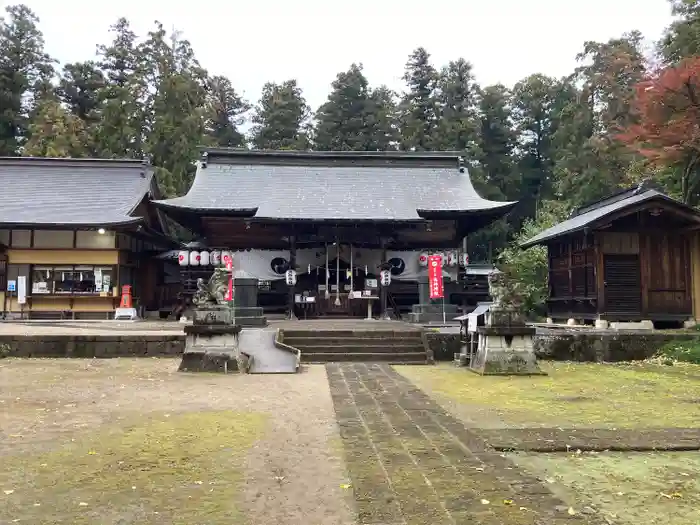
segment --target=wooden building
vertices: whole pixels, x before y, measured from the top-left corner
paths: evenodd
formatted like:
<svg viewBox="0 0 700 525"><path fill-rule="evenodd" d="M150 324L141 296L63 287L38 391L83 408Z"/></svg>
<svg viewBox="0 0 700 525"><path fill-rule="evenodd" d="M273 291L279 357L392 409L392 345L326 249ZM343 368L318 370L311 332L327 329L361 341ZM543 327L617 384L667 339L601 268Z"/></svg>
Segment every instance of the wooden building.
<svg viewBox="0 0 700 525"><path fill-rule="evenodd" d="M156 308L163 300L160 284L164 264L151 256L177 244L166 236L167 228L162 214L150 204L150 199L159 197L151 167L140 161L114 160L37 158L0 158L0 309L3 317L42 318L109 318L118 304L122 284L132 285L136 306Z"/></svg>
<svg viewBox="0 0 700 525"><path fill-rule="evenodd" d="M375 313L412 307L408 302L420 302L418 282L427 281L427 269L421 266L425 253L462 251L464 237L507 213L516 204L482 199L474 189L462 158L455 153L249 151L229 149L208 149L202 155L192 187L185 196L153 202L170 217L193 232L208 250L233 252L237 277L259 280L259 304L269 311L295 311L298 316L319 315L365 316L367 303L356 292L367 292L383 268L391 271L391 285L380 288ZM197 276L205 276L212 269L200 267L183 272L191 285ZM457 259L443 269L449 281L457 283ZM284 281L287 269L295 269L299 281L290 287ZM462 291L468 295L484 290L472 286ZM459 296L459 286L449 293Z"/></svg>
<svg viewBox="0 0 700 525"><path fill-rule="evenodd" d="M700 212L642 183L637 187L575 210L569 219L546 230L522 244L523 249L539 244L548 247L549 279L548 316L555 320L653 321L657 326L679 324L697 317L700 310L697 305L700 270L698 235L700 231Z"/></svg>

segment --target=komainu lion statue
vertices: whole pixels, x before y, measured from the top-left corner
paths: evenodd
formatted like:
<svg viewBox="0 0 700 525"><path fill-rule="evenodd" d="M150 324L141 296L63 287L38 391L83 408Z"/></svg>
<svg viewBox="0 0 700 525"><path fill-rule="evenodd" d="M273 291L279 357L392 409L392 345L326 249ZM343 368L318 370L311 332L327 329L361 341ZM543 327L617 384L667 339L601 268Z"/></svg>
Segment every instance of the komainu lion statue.
<svg viewBox="0 0 700 525"><path fill-rule="evenodd" d="M520 283L509 277L506 273L499 270L496 270L488 276L489 290L494 306L510 310L521 310L523 306L523 299L520 287Z"/></svg>
<svg viewBox="0 0 700 525"><path fill-rule="evenodd" d="M224 268L216 268L210 278L206 283L202 278L197 279L197 290L193 296L192 301L195 306L199 308L210 307L220 305L224 305L226 301L225 299L228 291L228 284L231 273Z"/></svg>

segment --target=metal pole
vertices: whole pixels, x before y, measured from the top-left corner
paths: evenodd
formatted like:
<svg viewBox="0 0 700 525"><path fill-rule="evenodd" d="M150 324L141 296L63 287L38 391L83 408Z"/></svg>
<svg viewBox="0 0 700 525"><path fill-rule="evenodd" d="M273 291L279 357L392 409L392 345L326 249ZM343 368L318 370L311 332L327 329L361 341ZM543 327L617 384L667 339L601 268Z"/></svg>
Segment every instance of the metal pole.
<svg viewBox="0 0 700 525"><path fill-rule="evenodd" d="M443 283L443 287L442 306L443 320L443 324L446 324L446 320L445 303L445 298L444 285Z"/></svg>

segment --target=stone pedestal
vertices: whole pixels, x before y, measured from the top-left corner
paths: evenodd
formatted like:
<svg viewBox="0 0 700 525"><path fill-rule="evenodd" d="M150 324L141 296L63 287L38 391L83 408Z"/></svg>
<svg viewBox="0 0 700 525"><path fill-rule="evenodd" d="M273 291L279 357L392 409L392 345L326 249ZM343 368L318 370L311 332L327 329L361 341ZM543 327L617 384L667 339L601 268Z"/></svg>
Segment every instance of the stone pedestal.
<svg viewBox="0 0 700 525"><path fill-rule="evenodd" d="M258 279L236 277L234 280L234 303L233 314L236 324L245 327L258 327L267 326L267 320L263 313L263 309L258 306Z"/></svg>
<svg viewBox="0 0 700 525"><path fill-rule="evenodd" d="M197 372L218 372L222 373L247 372L251 364L249 356L239 351L239 335L241 326L232 324L231 309L223 305L218 307L194 309L193 325L185 326L185 348L180 366L178 371Z"/></svg>
<svg viewBox="0 0 700 525"><path fill-rule="evenodd" d="M418 276L419 296L419 304L414 304L409 315L409 322L414 323L437 323L442 324L443 322L443 299L430 299L430 290L428 276ZM458 316L458 306L445 301L444 306L445 315L444 316L444 321L448 323L454 323L454 318Z"/></svg>
<svg viewBox="0 0 700 525"><path fill-rule="evenodd" d="M535 333L535 328L526 326L521 314L512 310L493 308L486 315L486 326L477 328L478 344L476 355L471 365L471 370L483 375L544 375L537 363L533 345L533 337Z"/></svg>

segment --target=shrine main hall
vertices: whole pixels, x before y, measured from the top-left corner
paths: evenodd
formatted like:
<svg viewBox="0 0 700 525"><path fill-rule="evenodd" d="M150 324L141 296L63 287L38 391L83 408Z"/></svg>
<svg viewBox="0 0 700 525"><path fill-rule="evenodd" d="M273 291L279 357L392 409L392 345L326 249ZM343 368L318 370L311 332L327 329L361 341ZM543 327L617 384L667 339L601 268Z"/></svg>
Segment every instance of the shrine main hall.
<svg viewBox="0 0 700 525"><path fill-rule="evenodd" d="M422 321L435 314L435 304L427 296L427 256L438 253L442 255L447 309L456 313L455 305L470 302L465 284L470 266L465 237L508 213L516 203L489 201L475 191L463 158L456 153L254 151L230 149L206 149L199 160L193 184L186 195L152 202L161 212L193 233L197 241L179 254L185 294L193 292L197 277L206 278L222 260L222 254L232 254L237 283L256 283L253 301L248 293L247 306L293 314L298 317L334 316L363 317L370 301L370 312L387 317L408 311Z"/></svg>

